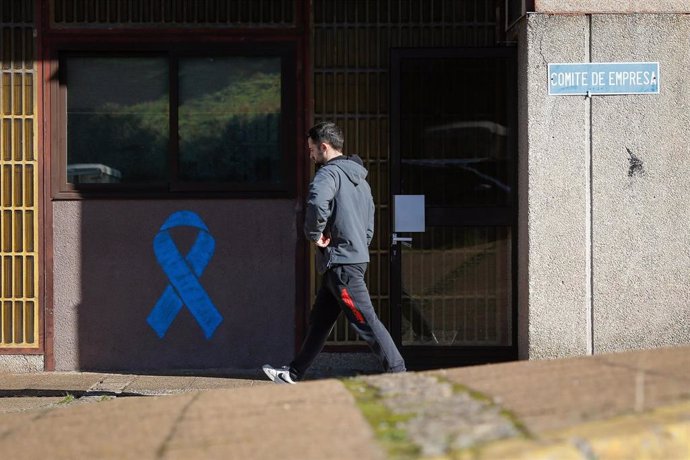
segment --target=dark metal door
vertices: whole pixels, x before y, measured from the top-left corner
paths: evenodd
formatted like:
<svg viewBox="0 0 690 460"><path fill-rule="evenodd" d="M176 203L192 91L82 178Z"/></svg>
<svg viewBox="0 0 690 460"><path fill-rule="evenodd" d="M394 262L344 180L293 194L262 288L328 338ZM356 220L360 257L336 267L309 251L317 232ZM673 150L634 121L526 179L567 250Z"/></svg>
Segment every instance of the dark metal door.
<svg viewBox="0 0 690 460"><path fill-rule="evenodd" d="M516 359L516 186L516 81L514 48L468 49L394 49L391 54L391 195L425 195L425 232L396 235L413 238L410 244L391 241L391 279L392 333L401 347L410 368L415 369L451 366Z"/></svg>

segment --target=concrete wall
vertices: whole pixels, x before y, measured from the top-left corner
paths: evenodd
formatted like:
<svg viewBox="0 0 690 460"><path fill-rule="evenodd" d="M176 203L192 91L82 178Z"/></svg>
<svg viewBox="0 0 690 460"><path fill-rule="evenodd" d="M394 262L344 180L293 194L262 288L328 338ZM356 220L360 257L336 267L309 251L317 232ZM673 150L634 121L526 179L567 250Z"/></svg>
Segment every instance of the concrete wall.
<svg viewBox="0 0 690 460"><path fill-rule="evenodd" d="M521 101L521 139L520 144L521 242L519 246L521 271L521 357L543 358L690 343L690 180L690 148L686 136L690 129L690 49L690 16L669 14L563 15L531 14L522 22L520 66L527 78L526 93ZM659 61L661 93L657 95L596 96L590 99L579 96L547 96L547 64L555 62L593 62ZM629 150L643 165L635 168Z"/></svg>
<svg viewBox="0 0 690 460"><path fill-rule="evenodd" d="M686 0L534 0L534 11L544 13L659 13L690 13L690 3Z"/></svg>
<svg viewBox="0 0 690 460"><path fill-rule="evenodd" d="M293 200L124 201L54 201L54 349L56 370L151 370L258 367L269 360L277 362L290 360L294 352L296 215ZM209 341L205 338L202 330L184 306L163 338L159 338L145 320L169 282L153 253L153 239L168 216L179 210L192 210L204 220L216 242L215 252L201 278L201 284L224 319ZM184 256L196 238L197 229L182 227L170 231L178 248Z"/></svg>
<svg viewBox="0 0 690 460"><path fill-rule="evenodd" d="M527 106L527 119L521 119L519 174L521 204L519 211L521 226L518 238L526 239L528 245L519 247L520 272L523 282L520 291L527 290L527 304L521 302L521 341L519 350L522 357L536 358L586 354L588 339L588 288L590 280L587 267L589 236L588 197L589 165L587 118L587 102L582 98L557 98L548 96L546 86L547 66L549 62L587 61L588 20L584 17L553 17L530 14L525 35L527 51L521 54L520 72L527 75L526 93L521 102Z"/></svg>
<svg viewBox="0 0 690 460"><path fill-rule="evenodd" d="M0 373L23 373L42 372L44 369L44 355L0 355Z"/></svg>
<svg viewBox="0 0 690 460"><path fill-rule="evenodd" d="M690 76L690 15L602 15L592 17L592 61L660 61L661 89L659 96L594 97L592 109L593 171L593 237L594 302L593 306L595 351L603 352L690 342L690 171ZM628 150L642 162L642 169L632 167Z"/></svg>

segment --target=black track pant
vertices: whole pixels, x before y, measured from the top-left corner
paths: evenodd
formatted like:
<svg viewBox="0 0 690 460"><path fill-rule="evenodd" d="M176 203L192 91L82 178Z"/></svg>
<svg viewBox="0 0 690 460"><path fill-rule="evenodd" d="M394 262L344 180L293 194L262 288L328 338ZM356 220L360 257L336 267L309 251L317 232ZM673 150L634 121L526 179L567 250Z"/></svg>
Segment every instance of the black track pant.
<svg viewBox="0 0 690 460"><path fill-rule="evenodd" d="M358 264L334 266L323 275L321 285L311 312L307 334L301 349L290 365L291 371L297 379L301 379L316 357L321 351L341 311L345 313L351 325L377 356L386 372L405 372L405 364L388 331L380 321L375 312L364 280L367 264Z"/></svg>

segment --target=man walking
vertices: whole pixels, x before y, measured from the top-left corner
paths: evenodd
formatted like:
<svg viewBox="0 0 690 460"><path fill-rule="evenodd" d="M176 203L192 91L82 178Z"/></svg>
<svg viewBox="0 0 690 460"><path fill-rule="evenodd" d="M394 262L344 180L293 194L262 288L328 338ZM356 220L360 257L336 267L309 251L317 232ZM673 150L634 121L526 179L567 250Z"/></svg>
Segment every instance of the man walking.
<svg viewBox="0 0 690 460"><path fill-rule="evenodd" d="M316 244L316 266L322 277L321 285L311 312L307 334L301 349L290 365L280 368L264 365L263 370L273 382L293 384L300 380L321 350L341 311L345 313L351 325L377 356L386 372L405 372L405 363L390 335L377 316L371 302L364 278L369 258L368 247L374 234L374 205L370 188L366 180L367 171L358 155L346 156L342 153L344 140L342 132L334 123L324 122L312 127L307 135L311 161L320 166L309 187L304 228L306 237Z"/></svg>

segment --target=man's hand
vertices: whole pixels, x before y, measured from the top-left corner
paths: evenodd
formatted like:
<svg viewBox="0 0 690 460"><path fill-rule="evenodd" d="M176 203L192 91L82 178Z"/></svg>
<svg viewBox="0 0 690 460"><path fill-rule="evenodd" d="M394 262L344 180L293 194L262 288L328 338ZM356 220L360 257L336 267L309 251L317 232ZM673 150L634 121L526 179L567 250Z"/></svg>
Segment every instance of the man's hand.
<svg viewBox="0 0 690 460"><path fill-rule="evenodd" d="M318 247L324 248L328 246L331 240L329 236L325 236L321 234L318 241L315 242Z"/></svg>

